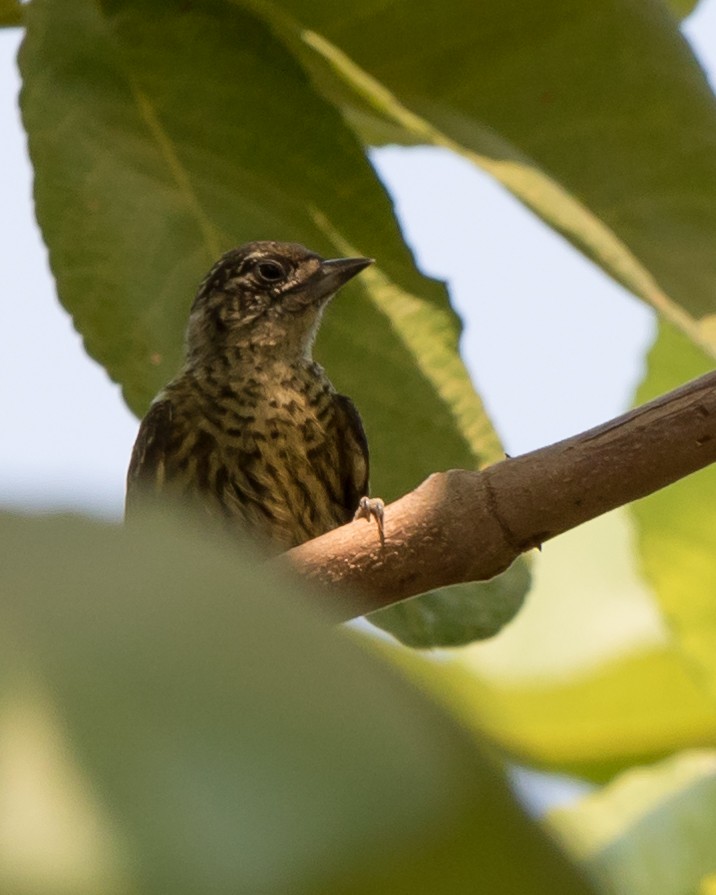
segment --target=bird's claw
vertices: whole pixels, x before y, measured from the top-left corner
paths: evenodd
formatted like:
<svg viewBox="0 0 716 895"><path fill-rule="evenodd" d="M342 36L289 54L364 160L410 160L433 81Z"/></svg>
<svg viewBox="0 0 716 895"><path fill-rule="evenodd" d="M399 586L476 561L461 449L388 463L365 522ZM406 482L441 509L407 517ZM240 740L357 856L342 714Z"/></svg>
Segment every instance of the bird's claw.
<svg viewBox="0 0 716 895"><path fill-rule="evenodd" d="M377 525L381 546L385 546L384 525L384 502L379 498L371 498L364 496L360 499L359 504L354 516L354 521L362 518L368 521L374 518Z"/></svg>

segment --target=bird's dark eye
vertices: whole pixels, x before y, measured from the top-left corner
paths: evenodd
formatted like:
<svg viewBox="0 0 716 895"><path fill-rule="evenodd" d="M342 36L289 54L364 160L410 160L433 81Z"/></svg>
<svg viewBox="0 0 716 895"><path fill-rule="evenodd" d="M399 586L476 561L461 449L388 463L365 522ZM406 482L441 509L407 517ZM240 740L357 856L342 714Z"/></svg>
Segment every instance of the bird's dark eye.
<svg viewBox="0 0 716 895"><path fill-rule="evenodd" d="M275 283L284 278L285 276L285 272L282 266L276 262L272 261L262 261L257 264L256 269L260 278L269 283Z"/></svg>

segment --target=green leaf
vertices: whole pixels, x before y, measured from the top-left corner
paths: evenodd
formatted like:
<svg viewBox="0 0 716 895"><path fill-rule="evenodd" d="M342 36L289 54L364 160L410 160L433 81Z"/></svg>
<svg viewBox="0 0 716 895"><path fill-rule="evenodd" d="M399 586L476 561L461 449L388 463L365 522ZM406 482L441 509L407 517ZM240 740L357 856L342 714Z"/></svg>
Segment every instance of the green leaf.
<svg viewBox="0 0 716 895"><path fill-rule="evenodd" d="M638 502L631 508L638 527L639 546L644 574L655 592L673 634L675 642L693 668L700 685L716 706L716 547L716 467L710 466ZM647 376L637 392L636 402L642 403L710 370L712 365L707 356L671 327L662 324L659 337L649 356Z"/></svg>
<svg viewBox="0 0 716 895"><path fill-rule="evenodd" d="M715 543L716 468L710 467L622 510L623 516L635 520L634 531L622 530L610 541L591 531L580 544L580 530L568 533L537 559L535 575L537 583L527 607L499 639L503 652L497 653L497 643L464 650L455 661L470 670L448 681L438 678L437 696L449 696L469 723L477 724L523 763L603 781L636 762L652 761L678 750L713 742L716 735L716 601ZM649 357L648 374L635 400L638 405L712 369L710 360L674 327L664 324ZM630 596L638 572L644 597L656 601L666 621L660 641L623 642L623 632L637 607ZM628 576L618 572L624 561L615 548L630 549L634 540L638 541L638 568L628 569ZM592 630L602 635L606 658L592 649ZM604 564L610 573L595 586L595 572ZM589 525L606 526L618 518L612 514ZM600 605L612 603L596 615L589 598Z"/></svg>
<svg viewBox="0 0 716 895"><path fill-rule="evenodd" d="M477 455L496 456L497 444L457 353L459 326L442 285L419 276L395 223L389 201L357 143L332 107L316 95L303 72L260 20L225 3L105 3L105 11L77 0L62 5L43 0L33 3L20 59L24 81L22 107L35 169L37 207L63 303L70 309L90 351L123 386L129 405L140 413L178 366L187 311L196 284L223 249L251 238L266 236L301 240L328 254L350 251L378 257L381 267L339 300L328 315L320 351L336 380L358 398L378 446L401 444L428 425L441 432L441 461L427 451L400 451L402 463L377 463L379 485L390 498L445 463L473 464Z"/></svg>
<svg viewBox="0 0 716 895"><path fill-rule="evenodd" d="M489 638L497 634L518 612L530 587L531 580L528 562L521 557L509 569L487 582L452 586L424 594L417 599L405 601L372 613L368 617L370 621L395 634L403 644L416 648L449 647Z"/></svg>
<svg viewBox="0 0 716 895"><path fill-rule="evenodd" d="M713 873L716 862L716 844L713 833L716 823L716 753L704 750L681 754L652 767L636 769L626 773L605 789L584 799L574 807L552 811L547 817L558 836L586 866L599 891L606 893L624 892L630 895L681 895L697 891L702 880Z"/></svg>
<svg viewBox="0 0 716 895"><path fill-rule="evenodd" d="M716 710L691 673L691 668L674 649L643 650L604 662L590 673L563 674L561 680L539 679L528 683L487 671L483 662L476 669L469 656L480 651L478 645L437 663L397 648L386 647L390 658L438 700L448 704L466 726L487 735L518 763L603 783L634 764L654 761L679 750L712 741L716 733Z"/></svg>
<svg viewBox="0 0 716 895"><path fill-rule="evenodd" d="M534 562L534 586L523 609L498 638L439 655L439 660L386 645L390 658L459 714L466 725L487 733L519 763L603 782L633 764L657 760L676 751L713 742L716 737L716 707L691 656L684 652L665 625L653 593L642 580L633 522L626 508L584 525L545 546Z"/></svg>
<svg viewBox="0 0 716 895"><path fill-rule="evenodd" d="M22 7L18 0L0 0L0 27L8 27L21 26L23 23L23 14Z"/></svg>
<svg viewBox="0 0 716 895"><path fill-rule="evenodd" d="M698 326L698 319L714 312L716 213L716 102L705 76L679 31L676 19L659 0L636 3L583 0L569 4L556 0L527 5L519 0L490 0L477 4L462 0L417 7L407 1L360 7L349 18L334 3L287 0L279 8L266 5L286 30L293 29L294 45L320 85L368 142L389 128L403 130L405 141L430 143L457 151L498 179L522 201L621 282L714 352L716 342Z"/></svg>
<svg viewBox="0 0 716 895"><path fill-rule="evenodd" d="M549 839L518 809L501 773L453 718L319 616L295 583L237 553L235 546L203 542L155 517L129 531L74 518L16 518L0 516L0 566L4 571L0 608L1 674L0 741L7 784L0 789L0 880L7 895L67 892L234 893L473 893L477 888L509 895L585 895L590 890ZM60 824L66 848L49 854L44 848L53 819ZM12 802L22 776L34 781L27 800Z"/></svg>
<svg viewBox="0 0 716 895"><path fill-rule="evenodd" d="M689 16L695 9L699 2L699 0L667 0L669 8L678 19L683 19Z"/></svg>
<svg viewBox="0 0 716 895"><path fill-rule="evenodd" d="M672 631L663 623L655 597L664 605L663 582L648 576L655 592L641 578L643 563L635 553L636 534L626 508L573 531L548 546L534 563L535 583L526 606L497 639L439 656L439 663L396 648L387 648L392 659L462 717L465 725L486 733L519 763L603 782L636 763L652 762L680 750L713 742L716 735L716 706L713 697L711 668L699 665L702 654L712 664L711 630L707 611L698 616L696 609L710 599L710 579L699 572L706 557L697 558L702 536L686 522L684 542L693 551L673 571L674 580L684 577L687 584L668 595ZM686 513L694 512L699 498L694 494L681 506L672 504L664 515L645 511L646 538L652 523L665 539L654 544L653 555L646 558L648 568L653 559L668 570L675 550L667 541L672 525L678 544ZM679 381L699 372L697 367L672 371L669 375ZM673 384L662 378L650 384L660 394ZM699 650L682 640L681 628L687 627ZM701 520L706 532L712 531L707 520Z"/></svg>
<svg viewBox="0 0 716 895"><path fill-rule="evenodd" d="M407 492L435 470L479 465L500 456L499 444L458 353L459 324L442 285L419 275L394 219L391 204L356 139L339 114L316 90L288 50L254 13L216 0L198 4L155 2L60 3L33 0L20 59L23 77L22 110L34 166L36 206L62 302L71 313L89 351L122 386L128 404L139 414L178 367L187 312L196 285L221 251L246 240L263 237L298 240L328 255L357 254L377 257L379 265L347 288L327 314L316 353L338 388L354 398L363 415L371 446L373 492L388 500ZM519 605L524 592L513 591L510 604Z"/></svg>

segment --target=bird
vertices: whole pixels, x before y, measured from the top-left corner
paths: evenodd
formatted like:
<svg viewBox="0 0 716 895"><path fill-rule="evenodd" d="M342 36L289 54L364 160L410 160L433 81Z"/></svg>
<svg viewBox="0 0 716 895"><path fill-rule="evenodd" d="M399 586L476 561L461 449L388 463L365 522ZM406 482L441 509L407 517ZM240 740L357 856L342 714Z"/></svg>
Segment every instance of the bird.
<svg viewBox="0 0 716 895"><path fill-rule="evenodd" d="M312 349L324 309L337 291L374 261L363 257L327 259L297 243L261 240L247 243L224 253L202 281L191 306L185 338L185 358L177 375L156 395L140 425L127 473L126 519L133 518L147 499L172 499L193 505L238 533L252 535L276 551L289 549L357 518L377 519L380 541L384 544L382 500L369 497L369 448L361 417L352 400L336 391L322 367L312 358Z"/></svg>

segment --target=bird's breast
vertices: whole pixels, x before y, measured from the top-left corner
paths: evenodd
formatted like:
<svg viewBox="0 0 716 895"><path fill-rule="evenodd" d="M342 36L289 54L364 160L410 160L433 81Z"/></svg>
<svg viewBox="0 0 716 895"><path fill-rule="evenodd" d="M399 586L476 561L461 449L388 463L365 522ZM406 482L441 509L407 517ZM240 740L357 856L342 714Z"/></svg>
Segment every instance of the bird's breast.
<svg viewBox="0 0 716 895"><path fill-rule="evenodd" d="M336 428L335 393L326 377L288 375L270 382L254 379L244 380L242 387L219 390L204 415L206 427L217 447L213 476L225 513L240 517L253 529L262 531L283 548L300 543L346 522L350 517L341 486L340 434Z"/></svg>

